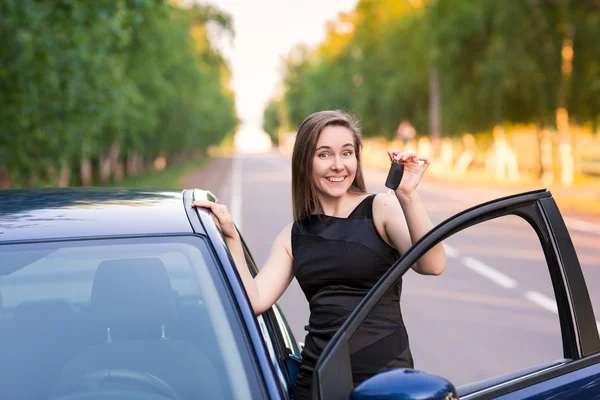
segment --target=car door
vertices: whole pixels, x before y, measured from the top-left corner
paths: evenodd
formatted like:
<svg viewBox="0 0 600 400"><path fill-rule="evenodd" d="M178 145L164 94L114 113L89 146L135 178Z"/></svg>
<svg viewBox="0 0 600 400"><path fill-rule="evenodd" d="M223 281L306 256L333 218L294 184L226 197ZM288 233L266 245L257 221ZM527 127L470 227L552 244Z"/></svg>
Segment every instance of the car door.
<svg viewBox="0 0 600 400"><path fill-rule="evenodd" d="M458 388L457 393L463 399L500 398L504 399L569 398L590 398L600 396L600 341L593 310L578 258L567 229L551 193L545 189L502 198L466 210L446 220L433 229L412 247L379 281L358 306L329 343L316 366L313 378L313 399L348 399L352 391L352 399L369 398L366 390L353 389L349 350L349 341L373 308L382 297L409 269L424 254L435 245L470 227L498 218L510 215L522 218L537 234L548 269L557 305L564 358ZM409 380L386 387L385 379L376 380L377 375L361 384L374 389L385 389L389 396L376 398L411 398ZM448 398L455 398L453 393L448 392ZM431 394L435 394L435 388L431 388Z"/></svg>

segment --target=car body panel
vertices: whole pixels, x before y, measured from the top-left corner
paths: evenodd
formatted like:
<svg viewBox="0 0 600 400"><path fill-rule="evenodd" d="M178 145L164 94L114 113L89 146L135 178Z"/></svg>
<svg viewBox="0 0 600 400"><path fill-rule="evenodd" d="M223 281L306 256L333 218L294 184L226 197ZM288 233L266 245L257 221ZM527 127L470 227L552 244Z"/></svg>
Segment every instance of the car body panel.
<svg viewBox="0 0 600 400"><path fill-rule="evenodd" d="M262 335L257 319L252 310L226 245L218 228L208 212L192 208L191 203L194 191L153 191L100 188L53 189L0 191L0 245L18 245L22 243L37 242L41 243L71 240L135 238L165 236L196 235L205 238L215 262L215 270L224 282L243 329L247 353L252 361L252 371L246 371L252 379L250 398L287 399L286 387L282 387L267 350L266 337ZM210 192L196 191L207 199L215 199Z"/></svg>
<svg viewBox="0 0 600 400"><path fill-rule="evenodd" d="M62 188L60 189L25 190L0 191L0 241L4 242L93 237L146 235L191 233L192 230L182 205L181 193L162 191L147 191L130 189L82 188Z"/></svg>
<svg viewBox="0 0 600 400"><path fill-rule="evenodd" d="M555 399L568 400L591 399L596 399L600 397L600 358L596 356L596 363L558 376L507 394L496 398L503 400L532 400Z"/></svg>

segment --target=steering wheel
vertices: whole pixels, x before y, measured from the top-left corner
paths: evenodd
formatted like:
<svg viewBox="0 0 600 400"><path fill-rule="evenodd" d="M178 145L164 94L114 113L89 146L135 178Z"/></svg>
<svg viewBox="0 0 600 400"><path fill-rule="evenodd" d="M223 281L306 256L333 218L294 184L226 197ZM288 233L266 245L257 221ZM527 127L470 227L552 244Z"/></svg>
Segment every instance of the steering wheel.
<svg viewBox="0 0 600 400"><path fill-rule="evenodd" d="M54 390L55 397L76 392L87 392L100 391L108 387L112 384L137 386L145 390L168 398L172 400L181 400L176 391L168 384L163 380L152 374L137 371L122 369L105 369L92 372L79 377L74 381L58 385Z"/></svg>

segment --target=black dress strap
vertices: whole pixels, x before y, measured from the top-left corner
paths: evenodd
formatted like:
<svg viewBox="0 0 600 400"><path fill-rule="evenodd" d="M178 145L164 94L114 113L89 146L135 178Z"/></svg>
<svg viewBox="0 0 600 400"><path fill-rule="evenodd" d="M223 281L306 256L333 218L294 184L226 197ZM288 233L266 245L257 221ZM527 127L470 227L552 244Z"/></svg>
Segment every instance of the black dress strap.
<svg viewBox="0 0 600 400"><path fill-rule="evenodd" d="M373 205L373 201L376 195L377 194L371 194L361 201L356 207L350 214L347 218L364 219L372 219L373 215L372 210Z"/></svg>

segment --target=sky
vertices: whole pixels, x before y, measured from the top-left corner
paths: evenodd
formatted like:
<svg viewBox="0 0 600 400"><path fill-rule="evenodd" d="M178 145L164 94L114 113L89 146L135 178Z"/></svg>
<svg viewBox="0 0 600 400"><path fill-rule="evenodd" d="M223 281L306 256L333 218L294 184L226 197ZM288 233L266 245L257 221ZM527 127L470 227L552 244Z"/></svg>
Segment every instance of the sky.
<svg viewBox="0 0 600 400"><path fill-rule="evenodd" d="M334 20L340 12L349 12L355 8L357 0L205 0L199 2L212 4L232 15L235 32L233 43L223 38L219 43L219 47L229 61L233 76L232 86L236 96L236 104L238 115L246 126L261 127L263 110L269 99L274 95L277 84L281 79L281 60L297 43L304 43L315 46L325 38L327 21Z"/></svg>

